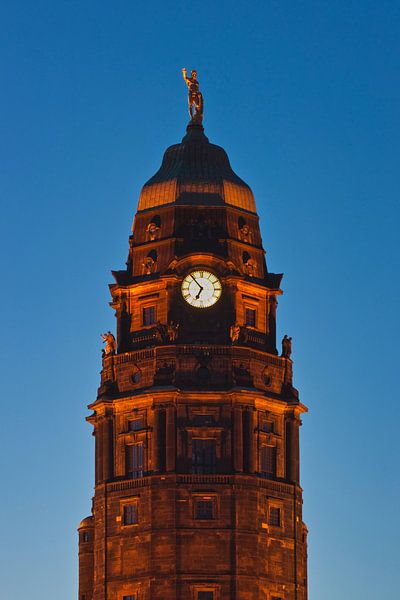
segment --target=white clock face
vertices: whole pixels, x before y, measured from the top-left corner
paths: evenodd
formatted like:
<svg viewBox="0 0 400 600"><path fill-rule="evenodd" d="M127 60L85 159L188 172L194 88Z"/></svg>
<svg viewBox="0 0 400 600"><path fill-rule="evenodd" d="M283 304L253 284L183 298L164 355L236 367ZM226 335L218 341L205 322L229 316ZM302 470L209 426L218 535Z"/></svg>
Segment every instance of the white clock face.
<svg viewBox="0 0 400 600"><path fill-rule="evenodd" d="M221 296L222 288L221 283L217 276L210 272L205 270L200 269L191 272L185 277L182 283L181 290L184 299L192 306L200 308L206 308L215 304Z"/></svg>

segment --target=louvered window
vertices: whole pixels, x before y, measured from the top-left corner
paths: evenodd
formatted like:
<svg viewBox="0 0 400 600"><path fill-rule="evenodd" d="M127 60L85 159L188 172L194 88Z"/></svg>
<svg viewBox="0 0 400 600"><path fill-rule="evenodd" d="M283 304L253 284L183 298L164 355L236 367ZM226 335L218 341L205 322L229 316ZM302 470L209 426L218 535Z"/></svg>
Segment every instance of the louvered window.
<svg viewBox="0 0 400 600"><path fill-rule="evenodd" d="M272 446L262 446L261 450L260 465L260 470L262 474L266 477L276 477L276 447Z"/></svg>
<svg viewBox="0 0 400 600"><path fill-rule="evenodd" d="M128 445L126 448L126 473L129 477L134 478L141 478L144 474L144 452L143 443L137 443L139 444Z"/></svg>

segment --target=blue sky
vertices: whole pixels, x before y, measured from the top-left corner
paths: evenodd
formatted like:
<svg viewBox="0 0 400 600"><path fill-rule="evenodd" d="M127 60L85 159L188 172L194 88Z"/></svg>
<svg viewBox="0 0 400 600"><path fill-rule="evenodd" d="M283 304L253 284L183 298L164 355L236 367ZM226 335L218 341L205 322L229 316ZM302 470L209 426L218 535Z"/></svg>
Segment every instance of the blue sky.
<svg viewBox="0 0 400 600"><path fill-rule="evenodd" d="M399 56L400 4L388 1L276 1L230 2L25 1L0 4L1 86L0 184L3 291L1 296L2 334L1 504L1 596L14 600L65 600L76 597L77 573L76 525L89 513L93 481L93 443L85 406L95 399L100 370L101 332L115 326L107 288L111 270L124 266L130 227L141 186L158 169L165 147L182 139L187 121L185 87L180 68L197 68L205 101L205 127L209 140L226 148L235 171L251 186L256 196L269 268L285 274L279 309L279 333L293 336L295 383L310 411L302 429L302 482L304 489L304 516L309 528L309 600L395 598L398 592L399 480L398 472L399 216Z"/></svg>

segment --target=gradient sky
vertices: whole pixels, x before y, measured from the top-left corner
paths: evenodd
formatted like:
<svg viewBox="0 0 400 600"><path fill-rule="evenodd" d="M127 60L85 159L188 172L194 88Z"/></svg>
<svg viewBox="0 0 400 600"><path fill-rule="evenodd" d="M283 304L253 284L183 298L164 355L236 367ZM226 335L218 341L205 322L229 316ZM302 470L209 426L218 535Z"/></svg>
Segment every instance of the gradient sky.
<svg viewBox="0 0 400 600"><path fill-rule="evenodd" d="M77 524L89 513L93 484L93 443L86 405L95 399L101 365L101 332L115 327L109 303L110 270L124 267L130 228L141 186L159 167L166 146L181 141L187 121L185 88L180 68L197 68L205 102L205 134L228 151L233 168L254 189L270 271L285 272L277 332L293 336L295 384L311 412L304 416L302 432L302 484L304 488L304 517L309 527L309 600L372 600L398 597L399 551L399 396L398 375L399 317L399 209L400 3L381 0L186 2L3 0L0 7L1 85L0 183L3 290L1 297L2 332L0 364L2 368L0 597L9 600L70 600L77 595Z"/></svg>

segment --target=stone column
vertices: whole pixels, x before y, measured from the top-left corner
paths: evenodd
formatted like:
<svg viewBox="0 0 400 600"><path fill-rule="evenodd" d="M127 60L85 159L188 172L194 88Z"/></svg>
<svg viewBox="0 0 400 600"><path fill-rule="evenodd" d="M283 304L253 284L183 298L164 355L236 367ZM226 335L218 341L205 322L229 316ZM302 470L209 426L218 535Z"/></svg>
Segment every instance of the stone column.
<svg viewBox="0 0 400 600"><path fill-rule="evenodd" d="M294 415L289 415L286 421L286 478L293 483L299 483L299 432L300 420Z"/></svg>
<svg viewBox="0 0 400 600"><path fill-rule="evenodd" d="M102 454L103 468L103 481L109 481L113 476L113 424L112 417L106 417L102 423L102 440L103 450Z"/></svg>
<svg viewBox="0 0 400 600"><path fill-rule="evenodd" d="M175 413L175 407L172 405L166 409L166 471L169 472L175 471L176 465L176 436Z"/></svg>
<svg viewBox="0 0 400 600"><path fill-rule="evenodd" d="M233 436L232 440L233 446L232 453L234 472L243 472L243 424L242 407L234 407L234 413Z"/></svg>
<svg viewBox="0 0 400 600"><path fill-rule="evenodd" d="M250 409L249 412L249 419L248 423L249 427L249 472L254 473L256 469L255 453L256 449L256 439L254 433L254 418L255 414L254 410Z"/></svg>

